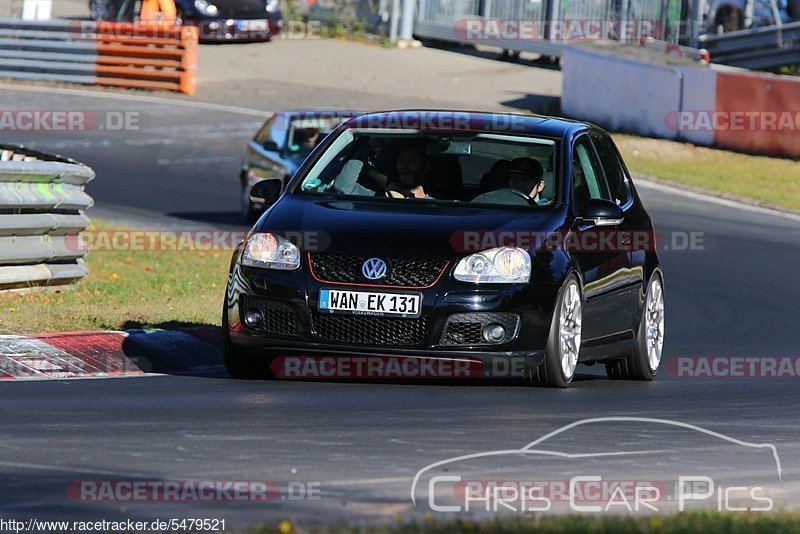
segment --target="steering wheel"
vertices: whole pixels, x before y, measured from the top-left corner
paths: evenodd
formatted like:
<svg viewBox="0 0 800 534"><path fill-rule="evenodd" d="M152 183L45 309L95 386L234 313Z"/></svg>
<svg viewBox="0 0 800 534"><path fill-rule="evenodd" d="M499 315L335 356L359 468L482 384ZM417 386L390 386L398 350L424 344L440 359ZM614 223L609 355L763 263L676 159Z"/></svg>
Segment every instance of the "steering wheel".
<svg viewBox="0 0 800 534"><path fill-rule="evenodd" d="M514 189L509 189L509 192L518 197L524 199L527 204L530 205L534 205L536 204L534 200L532 198L521 191Z"/></svg>

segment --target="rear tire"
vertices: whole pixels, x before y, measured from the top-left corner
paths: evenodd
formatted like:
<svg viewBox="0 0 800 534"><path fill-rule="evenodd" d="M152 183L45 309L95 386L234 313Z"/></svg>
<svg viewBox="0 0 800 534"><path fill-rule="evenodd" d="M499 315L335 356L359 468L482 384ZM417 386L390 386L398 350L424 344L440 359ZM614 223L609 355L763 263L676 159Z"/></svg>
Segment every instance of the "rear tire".
<svg viewBox="0 0 800 534"><path fill-rule="evenodd" d="M135 14L135 4L134 0L128 0L126 4L124 0L89 0L90 13L93 20L118 21L133 21Z"/></svg>
<svg viewBox="0 0 800 534"><path fill-rule="evenodd" d="M274 376L271 370L270 363L270 359L266 358L247 352L233 344L230 339L227 306L224 305L222 321L222 341L224 365L230 376L236 379L268 379Z"/></svg>
<svg viewBox="0 0 800 534"><path fill-rule="evenodd" d="M565 388L570 384L574 377L580 350L583 301L578 280L575 275L570 275L560 289L557 297L550 329L550 334L545 354L545 360L538 366L528 370L528 377L533 385L539 386Z"/></svg>
<svg viewBox="0 0 800 534"><path fill-rule="evenodd" d="M648 287L639 327L634 342L634 349L625 357L605 364L606 372L610 379L619 380L638 380L649 381L653 379L658 372L660 365L663 348L664 330L664 302L663 283L659 273L654 273L651 277Z"/></svg>

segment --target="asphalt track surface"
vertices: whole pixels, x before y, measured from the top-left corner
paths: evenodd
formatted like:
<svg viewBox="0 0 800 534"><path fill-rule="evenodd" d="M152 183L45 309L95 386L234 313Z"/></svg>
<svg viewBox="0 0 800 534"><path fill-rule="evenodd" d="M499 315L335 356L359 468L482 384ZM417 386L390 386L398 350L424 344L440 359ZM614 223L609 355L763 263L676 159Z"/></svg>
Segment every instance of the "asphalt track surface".
<svg viewBox="0 0 800 534"><path fill-rule="evenodd" d="M673 425L635 421L601 421L578 427L546 441L551 450L579 454L625 450L639 454L545 459L516 455L455 466L444 472L476 480L567 479L576 475L600 474L606 479L668 481L680 474L709 475L720 485L764 486L776 505L797 506L800 500L800 416L797 411L798 378L687 378L664 372L652 383L611 382L598 367L584 367L572 388L563 391L530 388L514 383L378 383L233 381L225 376L151 376L122 379L8 382L0 384L0 518L83 519L226 518L229 526L293 519L303 524L391 520L396 513L407 519L429 511L426 485L417 491L417 507L410 500L411 485L418 471L439 460L484 451L517 449L565 425L587 418L631 416L664 419L695 425L751 444L774 443L783 472L780 481L772 453ZM663 251L667 302L666 362L682 356L798 356L797 302L800 295L796 267L800 262L799 220L722 204L649 187L639 188L660 232L703 232L703 251ZM239 228L237 171L244 143L261 121L255 115L150 102L85 97L19 89L1 93L2 109L138 110L148 114L148 123L142 131L62 133L2 131L0 141L29 143L39 149L63 153L90 164L99 174L88 190L97 201L94 216L174 227ZM67 496L66 488L76 480L269 480L281 487L284 496L268 503L79 502ZM294 500L285 494L289 484L320 489L320 499ZM705 506L718 507L713 497Z"/></svg>

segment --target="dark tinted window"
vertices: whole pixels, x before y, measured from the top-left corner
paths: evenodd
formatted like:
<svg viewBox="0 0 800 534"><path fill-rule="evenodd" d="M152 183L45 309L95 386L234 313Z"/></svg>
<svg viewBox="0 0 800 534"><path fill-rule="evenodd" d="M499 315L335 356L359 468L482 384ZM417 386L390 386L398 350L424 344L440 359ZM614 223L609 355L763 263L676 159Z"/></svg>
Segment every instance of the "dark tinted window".
<svg viewBox="0 0 800 534"><path fill-rule="evenodd" d="M612 200L619 205L624 205L629 199L630 194L629 179L622 164L619 154L610 137L598 132L593 132L591 134L601 161L605 170Z"/></svg>
<svg viewBox="0 0 800 534"><path fill-rule="evenodd" d="M610 199L610 197L600 164L589 140L588 136L582 136L575 144L572 155L573 177L573 196L575 213L582 213L586 202L591 198L597 198Z"/></svg>
<svg viewBox="0 0 800 534"><path fill-rule="evenodd" d="M255 141L259 144L263 146L265 142L269 141L273 141L272 134L271 130L275 122L275 115L274 115L268 119L258 132L255 137Z"/></svg>
<svg viewBox="0 0 800 534"><path fill-rule="evenodd" d="M451 133L421 132L415 129L396 129L346 128L336 136L298 186L302 193L394 199L424 199L428 201L525 206L536 209L553 205L554 199L546 195L542 199L541 182L550 183L556 192L558 177L551 169L559 143L552 139L490 133ZM512 187L512 166L514 170Z"/></svg>
<svg viewBox="0 0 800 534"><path fill-rule="evenodd" d="M283 114L277 114L268 119L256 135L255 141L265 147L267 142L274 142L279 151L285 148L288 125L288 120Z"/></svg>

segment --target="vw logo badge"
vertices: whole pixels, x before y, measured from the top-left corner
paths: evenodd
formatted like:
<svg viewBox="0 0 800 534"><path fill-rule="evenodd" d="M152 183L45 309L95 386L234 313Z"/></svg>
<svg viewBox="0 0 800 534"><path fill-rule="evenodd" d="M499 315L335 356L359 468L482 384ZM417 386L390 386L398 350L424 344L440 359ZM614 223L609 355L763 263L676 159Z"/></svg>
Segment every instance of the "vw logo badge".
<svg viewBox="0 0 800 534"><path fill-rule="evenodd" d="M370 258L364 262L362 269L362 273L365 278L371 280L378 280L384 277L387 272L387 265L381 258Z"/></svg>

